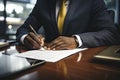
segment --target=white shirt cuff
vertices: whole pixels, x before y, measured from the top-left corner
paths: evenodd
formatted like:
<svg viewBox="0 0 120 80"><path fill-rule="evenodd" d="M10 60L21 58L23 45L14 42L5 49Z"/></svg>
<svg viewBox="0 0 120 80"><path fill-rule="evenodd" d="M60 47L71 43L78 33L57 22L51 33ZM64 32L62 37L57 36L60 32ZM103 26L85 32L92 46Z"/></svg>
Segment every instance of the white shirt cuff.
<svg viewBox="0 0 120 80"><path fill-rule="evenodd" d="M81 47L82 45L82 41L79 35L72 35L75 36L77 38L78 42L78 47Z"/></svg>
<svg viewBox="0 0 120 80"><path fill-rule="evenodd" d="M24 41L25 37L29 34L26 34L22 36L20 40L22 43L23 45L24 43Z"/></svg>

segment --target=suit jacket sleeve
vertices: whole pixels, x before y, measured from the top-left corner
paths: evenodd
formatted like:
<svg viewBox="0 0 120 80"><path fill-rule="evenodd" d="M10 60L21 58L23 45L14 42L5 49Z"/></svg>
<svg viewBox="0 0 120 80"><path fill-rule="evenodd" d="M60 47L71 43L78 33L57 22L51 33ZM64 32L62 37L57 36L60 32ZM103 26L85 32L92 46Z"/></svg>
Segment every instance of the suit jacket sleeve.
<svg viewBox="0 0 120 80"><path fill-rule="evenodd" d="M94 32L92 30L88 32L80 34L79 35L81 38L83 43L82 47L93 47L107 45L116 44L120 43L117 41L119 36L117 35L119 34L117 30L118 30L116 26L114 25L113 21L108 13L105 5L103 1L104 0L93 0L92 9L91 17L92 16L91 23L90 27L91 25L92 29L95 29Z"/></svg>
<svg viewBox="0 0 120 80"><path fill-rule="evenodd" d="M41 24L41 23L37 21L39 21L37 17L38 15L38 11L36 10L40 8L37 8L39 4L37 3L39 2L37 2L32 12L22 26L18 29L16 34L17 40L20 44L21 43L20 40L20 39L24 34L28 34L31 30L29 26L30 24L36 31L40 28ZM36 0L38 1L40 0Z"/></svg>

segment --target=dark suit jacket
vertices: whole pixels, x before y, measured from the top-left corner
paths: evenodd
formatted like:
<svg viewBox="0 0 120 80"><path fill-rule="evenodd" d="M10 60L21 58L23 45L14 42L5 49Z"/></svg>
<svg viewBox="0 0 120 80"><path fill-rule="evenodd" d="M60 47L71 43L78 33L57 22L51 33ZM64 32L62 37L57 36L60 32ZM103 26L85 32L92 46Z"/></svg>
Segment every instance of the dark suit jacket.
<svg viewBox="0 0 120 80"><path fill-rule="evenodd" d="M116 40L118 36L117 35L117 29L114 25L110 16L107 11L106 7L103 0L71 0L69 6L65 21L64 23L63 30L62 34L59 33L57 26L56 13L55 15L56 5L56 0L37 0L37 2L32 12L29 16L27 20L25 22L18 30L16 36L17 34L17 41L19 41L22 35L26 34L30 32L29 24L31 24L34 28L37 31L42 25L44 28L45 32L45 36L46 42L50 42L56 38L61 35L66 36L71 36L76 34L80 36L82 40L83 44L82 47L95 47L104 45L117 44L117 40Z"/></svg>

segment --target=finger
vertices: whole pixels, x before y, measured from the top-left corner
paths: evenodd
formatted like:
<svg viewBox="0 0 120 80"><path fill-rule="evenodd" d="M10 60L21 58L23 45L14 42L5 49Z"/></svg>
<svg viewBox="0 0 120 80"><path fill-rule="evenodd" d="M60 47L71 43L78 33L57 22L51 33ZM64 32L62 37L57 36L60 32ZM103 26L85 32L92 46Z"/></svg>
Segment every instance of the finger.
<svg viewBox="0 0 120 80"><path fill-rule="evenodd" d="M30 37L28 37L28 44L29 44L31 49L39 49L40 47L40 45Z"/></svg>
<svg viewBox="0 0 120 80"><path fill-rule="evenodd" d="M43 38L44 38L40 33L38 36L40 39Z"/></svg>
<svg viewBox="0 0 120 80"><path fill-rule="evenodd" d="M51 41L53 42L49 43L50 44L46 46L50 48L55 48L55 46L58 45L56 44L60 42L58 41L54 41L56 42Z"/></svg>
<svg viewBox="0 0 120 80"><path fill-rule="evenodd" d="M24 39L27 39L25 41L27 42L25 42L30 48L35 49L39 49L40 47L40 46L37 42L33 40L34 39L29 36L28 36Z"/></svg>
<svg viewBox="0 0 120 80"><path fill-rule="evenodd" d="M57 43L62 42L61 38L57 37L59 38L57 38L54 40L49 44L47 45L50 47L55 46Z"/></svg>
<svg viewBox="0 0 120 80"><path fill-rule="evenodd" d="M24 44L27 49L31 49L32 47L32 45L28 42L30 41L25 40Z"/></svg>
<svg viewBox="0 0 120 80"><path fill-rule="evenodd" d="M38 36L40 40L41 44L41 46L45 46L44 45L45 38L40 34Z"/></svg>
<svg viewBox="0 0 120 80"><path fill-rule="evenodd" d="M41 41L41 46L44 46L44 38L42 38Z"/></svg>
<svg viewBox="0 0 120 80"><path fill-rule="evenodd" d="M40 34L38 36L40 40L41 44L41 46L45 46L44 45L45 38Z"/></svg>
<svg viewBox="0 0 120 80"><path fill-rule="evenodd" d="M58 50L69 50L69 48L64 44L59 46L58 47L57 45L55 49Z"/></svg>
<svg viewBox="0 0 120 80"><path fill-rule="evenodd" d="M28 35L35 41L40 45L41 45L41 39L39 39L39 37L32 32L31 31Z"/></svg>
<svg viewBox="0 0 120 80"><path fill-rule="evenodd" d="M52 49L56 48L56 47L64 45L64 43L60 41L61 42L58 42L51 46L49 47Z"/></svg>

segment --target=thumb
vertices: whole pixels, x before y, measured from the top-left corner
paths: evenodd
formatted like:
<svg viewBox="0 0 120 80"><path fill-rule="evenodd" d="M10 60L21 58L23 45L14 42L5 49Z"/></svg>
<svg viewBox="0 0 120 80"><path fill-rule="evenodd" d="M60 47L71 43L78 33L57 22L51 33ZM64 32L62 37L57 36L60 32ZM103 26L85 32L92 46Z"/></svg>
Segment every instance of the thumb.
<svg viewBox="0 0 120 80"><path fill-rule="evenodd" d="M44 42L45 38L43 38L45 37L41 38L41 46L44 46Z"/></svg>

